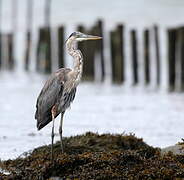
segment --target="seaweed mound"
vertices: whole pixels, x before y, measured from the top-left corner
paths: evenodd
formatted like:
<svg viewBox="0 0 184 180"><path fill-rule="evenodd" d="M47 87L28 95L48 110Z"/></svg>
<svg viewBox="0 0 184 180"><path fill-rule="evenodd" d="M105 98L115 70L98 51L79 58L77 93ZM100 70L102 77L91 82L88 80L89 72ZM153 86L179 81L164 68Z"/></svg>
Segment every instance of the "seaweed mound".
<svg viewBox="0 0 184 180"><path fill-rule="evenodd" d="M133 135L123 135L125 134L117 135L106 134L100 135L90 132L83 135L66 138L64 138L64 146L65 153L61 153L59 141L54 146L54 162L52 163L50 159L50 146L45 146L37 148L33 152L26 155L26 157L18 158L14 160L9 160L0 162L0 168L9 172L11 174L0 174L0 179L27 180L31 180L44 179L42 180L55 179L52 177L60 177L57 179L76 180L96 180L139 179L177 179L184 178L184 155L173 155L171 152L161 156L160 149L152 147L144 143L142 139L137 138Z"/></svg>

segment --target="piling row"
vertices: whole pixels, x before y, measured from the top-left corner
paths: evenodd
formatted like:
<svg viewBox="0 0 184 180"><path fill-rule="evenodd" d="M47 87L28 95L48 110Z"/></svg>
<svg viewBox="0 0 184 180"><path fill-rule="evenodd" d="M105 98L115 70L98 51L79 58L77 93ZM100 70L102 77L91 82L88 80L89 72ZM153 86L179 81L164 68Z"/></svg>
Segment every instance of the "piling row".
<svg viewBox="0 0 184 180"><path fill-rule="evenodd" d="M95 81L95 58L98 57L98 61L100 61L100 66L99 66L101 74L101 81L104 81L105 77L105 68L104 51L104 47L103 22L100 20L90 28L85 28L84 25L79 25L76 30L84 33L91 34L103 37L103 39L99 41L88 41L80 42L78 45L84 56L83 80ZM112 82L115 83L122 84L126 80L125 71L125 52L124 27L122 24L118 24L114 30L110 32L110 53L112 77ZM52 73L52 68L51 39L51 28L46 26L39 28L37 45L36 52L36 71L44 73ZM132 71L132 79L133 85L139 84L139 71L138 46L138 42L137 33L135 29L130 31L130 39ZM144 77L145 85L149 85L150 81L150 32L147 28L143 34L144 41L143 48L144 54L143 58L144 62ZM65 67L65 52L64 43L66 38L65 35L65 30L64 26L59 26L57 29L58 60L58 68ZM160 82L160 64L159 45L158 28L154 26L154 32L156 59L157 84L161 83ZM31 39L31 27L28 27L26 44L25 53L25 70L28 70L30 65ZM8 44L9 50L12 55L13 46L12 37L9 37ZM14 64L13 56L10 55L10 58L8 62L11 62L10 67L12 68ZM170 72L172 72L172 65L170 65ZM170 53L172 54L172 50Z"/></svg>
<svg viewBox="0 0 184 180"><path fill-rule="evenodd" d="M112 82L120 84L124 82L126 78L125 75L125 54L124 47L125 49L124 32L124 26L120 23L114 30L110 32L110 56L111 60ZM83 75L83 80L94 81L95 77L95 58L98 54L98 59L100 56L100 61L101 81L105 80L105 72L104 49L104 40L100 41L89 41L79 42L78 45L79 48L82 52L84 60ZM149 85L151 81L150 62L150 36L153 35L155 44L156 70L156 83L159 87L160 81L160 61L159 40L158 27L154 26L153 30L153 34L151 34L149 29L145 29L143 32L143 47L144 75L144 79L145 85ZM51 54L51 36L49 28L40 28L39 35L37 51L37 71L51 73L51 68L52 62L50 52ZM130 31L130 37L132 72L132 77L133 85L139 84L139 71L138 46L138 42L137 33L135 29ZM59 68L64 67L65 63L64 54L64 27L58 27L58 63ZM77 26L77 30L84 33L91 34L104 37L103 32L103 23L100 19L95 25L90 28L86 28L82 25ZM173 81L171 77L172 71L172 65L170 65L170 81ZM172 51L169 52L172 54Z"/></svg>
<svg viewBox="0 0 184 180"><path fill-rule="evenodd" d="M143 64L143 74L144 84L149 86L154 76L155 78L155 84L160 87L161 79L161 65L160 44L159 29L156 25L149 29L144 29L142 34L143 42L141 51L143 52L142 60L138 57L138 46L140 44L136 29L131 29L129 34L130 36L130 55L132 78L133 85L136 85L140 83L139 75L142 70L139 66L139 64ZM102 20L98 20L91 28L87 28L83 25L77 26L76 30L84 33L91 34L103 37L103 39L99 41L85 41L78 44L79 48L82 52L84 57L83 80L94 81L97 68L100 69L100 80L103 82L106 77L105 74L105 67L106 65L104 57L104 26ZM178 28L167 29L167 33L168 71L168 83L169 91L174 91L178 89L178 84L181 91L184 91L184 27L178 27ZM111 71L112 73L111 78L113 83L123 84L126 79L125 67L126 69L125 48L126 43L124 39L124 26L120 23L109 33L110 47L110 52ZM36 72L51 73L53 64L52 53L52 30L50 27L50 8L51 0L47 0L45 7L45 25L39 29L36 51ZM5 63L5 68L9 69L13 69L15 65L15 49L14 44L16 33L12 33L4 34L0 33L0 69ZM25 48L24 67L27 72L30 68L30 58L32 50L31 42L32 38L32 15L33 7L32 1L29 0L27 20L28 22L27 27ZM65 67L65 52L64 43L66 39L65 34L65 27L60 25L57 29L57 42L53 42L57 44L58 54L58 68ZM150 43L154 43L155 62L154 71L150 70L154 67L151 67L151 52L152 44ZM2 59L4 52L6 58ZM155 76L150 73L155 72Z"/></svg>

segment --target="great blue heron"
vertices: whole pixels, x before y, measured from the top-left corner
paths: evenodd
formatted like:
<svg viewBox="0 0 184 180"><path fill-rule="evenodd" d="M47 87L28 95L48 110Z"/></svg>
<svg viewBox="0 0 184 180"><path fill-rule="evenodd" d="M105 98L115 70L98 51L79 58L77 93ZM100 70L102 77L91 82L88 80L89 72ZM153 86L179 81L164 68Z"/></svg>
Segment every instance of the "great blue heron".
<svg viewBox="0 0 184 180"><path fill-rule="evenodd" d="M77 42L81 41L90 40L94 40L101 39L101 37L89 35L84 34L80 32L73 32L66 41L66 44L68 52L73 58L74 60L74 68L72 69L66 68L62 68L53 73L46 82L39 95L37 100L36 107L35 119L37 119L37 126L38 130L39 130L46 126L49 122L53 122L52 128L51 139L51 148L52 160L53 158L53 152L54 130L54 121L57 116L61 113L61 117L59 131L61 143L61 149L63 153L62 133L62 129L63 121L64 114L67 108L69 108L71 103L74 99L76 91L76 87L77 87L80 81L82 75L83 63L83 57L81 51L77 49Z"/></svg>

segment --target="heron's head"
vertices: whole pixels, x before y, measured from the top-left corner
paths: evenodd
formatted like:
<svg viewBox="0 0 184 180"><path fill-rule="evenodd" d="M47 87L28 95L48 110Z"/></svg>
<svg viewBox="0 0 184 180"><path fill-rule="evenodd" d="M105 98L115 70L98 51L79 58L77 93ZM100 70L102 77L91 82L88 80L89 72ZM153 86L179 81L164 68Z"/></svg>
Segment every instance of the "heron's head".
<svg viewBox="0 0 184 180"><path fill-rule="evenodd" d="M77 41L78 42L89 40L98 40L103 38L98 36L89 35L79 32L73 32L66 41L67 42L69 40Z"/></svg>

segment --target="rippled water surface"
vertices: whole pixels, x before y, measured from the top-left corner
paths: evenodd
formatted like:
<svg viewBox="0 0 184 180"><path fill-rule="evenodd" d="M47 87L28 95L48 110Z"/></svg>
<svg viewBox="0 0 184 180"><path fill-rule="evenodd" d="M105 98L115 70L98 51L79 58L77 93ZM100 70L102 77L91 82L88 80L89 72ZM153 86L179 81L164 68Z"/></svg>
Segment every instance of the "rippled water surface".
<svg viewBox="0 0 184 180"><path fill-rule="evenodd" d="M139 137L143 137L145 141L151 145L163 147L176 143L183 137L184 117L183 109L184 103L184 96L181 94L169 94L162 92L157 92L149 90L142 90L142 88L133 88L107 85L82 83L78 88L76 98L71 109L67 111L64 121L64 136L67 136L79 134L89 131L104 133L124 133L122 132L130 133L130 132L134 133ZM43 84L45 78L37 75L31 75L13 74L7 74L1 74L0 81L1 92L0 105L1 109L0 118L0 146L1 144L0 155L1 158L11 158L33 148L41 145L50 143L51 124L50 124L42 130L38 132L36 129L36 121L34 120L35 104L36 98ZM59 118L56 119L56 131L58 131L59 122ZM59 136L57 136L55 140L59 140Z"/></svg>

